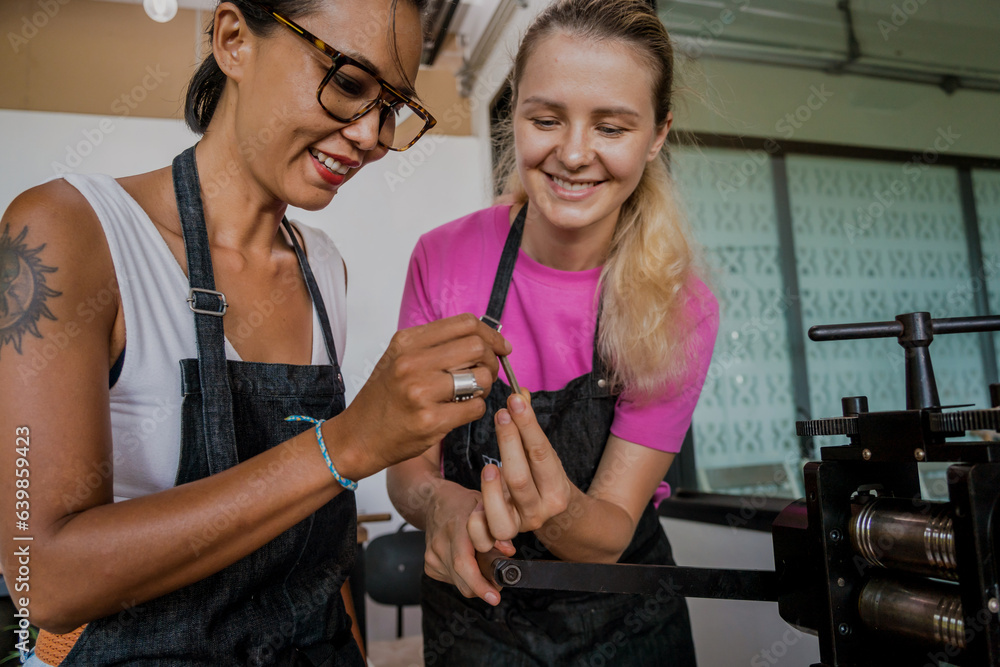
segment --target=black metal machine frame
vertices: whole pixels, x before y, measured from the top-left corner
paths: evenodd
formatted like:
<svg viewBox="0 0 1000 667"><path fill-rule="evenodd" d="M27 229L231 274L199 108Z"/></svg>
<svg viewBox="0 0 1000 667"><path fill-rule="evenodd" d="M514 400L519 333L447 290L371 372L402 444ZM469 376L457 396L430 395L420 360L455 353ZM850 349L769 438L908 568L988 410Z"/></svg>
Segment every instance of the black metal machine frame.
<svg viewBox="0 0 1000 667"><path fill-rule="evenodd" d="M807 463L804 472L806 497L789 504L772 524L775 571L757 571L617 564L609 565L495 558L483 563L483 569L499 586L625 593L666 592L687 597L776 601L780 616L789 624L819 636L821 667L920 666L941 662L966 667L1000 664L1000 598L995 507L1000 497L1000 442L954 442L970 430L1000 430L1000 385L990 385L991 408L979 410L940 405L929 349L935 335L992 331L1000 331L1000 317L932 319L928 312L902 314L892 322L816 326L808 332L813 341L895 337L905 350L907 410L869 413L865 396L844 397L842 416L796 423L799 436L845 435L850 444L821 448L820 461ZM920 497L918 462L948 462L948 502L931 502Z"/></svg>

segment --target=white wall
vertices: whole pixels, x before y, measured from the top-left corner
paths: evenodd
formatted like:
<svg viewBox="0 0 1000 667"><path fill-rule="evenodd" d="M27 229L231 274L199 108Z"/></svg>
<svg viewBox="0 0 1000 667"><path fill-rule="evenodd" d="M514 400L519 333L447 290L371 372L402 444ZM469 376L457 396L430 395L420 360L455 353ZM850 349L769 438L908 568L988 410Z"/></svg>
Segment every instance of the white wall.
<svg viewBox="0 0 1000 667"><path fill-rule="evenodd" d="M475 138L429 136L407 152L391 155L359 172L327 209L316 213L289 209L288 217L323 229L334 239L347 263L349 272L348 338L343 369L349 401L356 395L394 333L409 255L421 233L489 203L487 179L479 170L481 147ZM5 210L17 194L54 176L54 162L73 167L72 171L125 176L169 165L174 156L198 140L180 121L0 110L0 210ZM362 513L390 512L397 516L389 501L383 473L362 481L357 494L358 509ZM392 609L376 605L371 607L370 638L394 637L395 617ZM395 528L402 522L397 518L391 523L368 524L371 538ZM419 632L419 622L407 623L408 633Z"/></svg>
<svg viewBox="0 0 1000 667"><path fill-rule="evenodd" d="M780 618L776 602L689 599L688 603L699 667L802 667L819 662L819 645L816 637L794 629ZM757 570L774 570L772 538L769 533L667 518L660 520L671 542L676 562L680 566Z"/></svg>

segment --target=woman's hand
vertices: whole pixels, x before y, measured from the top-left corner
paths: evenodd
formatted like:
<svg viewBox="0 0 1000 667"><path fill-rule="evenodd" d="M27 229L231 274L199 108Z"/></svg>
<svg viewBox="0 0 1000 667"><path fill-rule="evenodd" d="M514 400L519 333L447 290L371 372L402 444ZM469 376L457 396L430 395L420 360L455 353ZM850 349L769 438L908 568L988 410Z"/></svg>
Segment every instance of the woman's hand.
<svg viewBox="0 0 1000 667"><path fill-rule="evenodd" d="M537 530L552 518L566 511L576 488L568 478L557 454L537 421L529 402L524 395L512 395L508 400L508 410L498 410L494 418L502 466L488 465L483 469L481 484L484 512L482 517L473 516L469 529L475 548L480 551L488 551L494 540L511 540L519 533Z"/></svg>
<svg viewBox="0 0 1000 667"><path fill-rule="evenodd" d="M471 518L483 514L481 493L453 484L439 486L432 509L426 514L426 532L425 572L433 579L455 585L465 598L477 597L492 605L499 603L499 590L481 574L468 528ZM500 543L491 540L484 552L495 547L512 556L515 550L510 542Z"/></svg>
<svg viewBox="0 0 1000 667"><path fill-rule="evenodd" d="M351 479L362 478L398 462L414 457L436 444L451 430L481 417L486 410L482 394L464 402L453 402L454 388L452 373L469 372L474 374L478 385L488 392L498 373L498 355L510 354L510 345L499 333L470 314L464 314L397 332L369 379L349 407L329 425L335 432L326 441L342 443L336 460L341 473Z"/></svg>

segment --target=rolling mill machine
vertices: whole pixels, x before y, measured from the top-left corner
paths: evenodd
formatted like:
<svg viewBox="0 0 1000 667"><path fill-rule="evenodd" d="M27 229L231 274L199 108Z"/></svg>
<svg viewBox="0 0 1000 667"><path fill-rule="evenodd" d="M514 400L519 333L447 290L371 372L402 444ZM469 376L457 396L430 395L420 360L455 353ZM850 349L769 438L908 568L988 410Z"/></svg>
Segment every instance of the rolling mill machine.
<svg viewBox="0 0 1000 667"><path fill-rule="evenodd" d="M817 326L808 331L812 341L841 341L869 338L897 338L905 353L906 410L869 412L866 396L844 397L842 416L797 422L799 436L846 436L848 444L820 448L820 460L804 465L805 497L786 505L771 526L775 571L761 571L616 564L612 565L500 558L484 560L483 570L500 586L557 590L638 593L667 590L686 597L774 601L785 622L818 636L821 662L813 667L917 667L940 664L973 667L1000 665L1000 591L998 587L996 508L1000 490L1000 441L956 441L970 431L1000 431L1000 385L990 385L991 408L940 405L929 348L935 336L1000 330L1000 317L934 319L926 312L904 314L889 322ZM951 463L947 470L948 501L936 503L921 497L918 468L920 462Z"/></svg>

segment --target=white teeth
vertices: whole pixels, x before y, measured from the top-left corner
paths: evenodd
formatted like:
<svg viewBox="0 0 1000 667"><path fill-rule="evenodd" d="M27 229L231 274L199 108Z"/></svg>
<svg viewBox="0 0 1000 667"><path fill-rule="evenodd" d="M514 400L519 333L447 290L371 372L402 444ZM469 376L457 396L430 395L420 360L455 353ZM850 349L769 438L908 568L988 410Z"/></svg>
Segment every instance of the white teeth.
<svg viewBox="0 0 1000 667"><path fill-rule="evenodd" d="M341 163L332 159L328 157L324 163L329 170L340 173L339 172L342 168Z"/></svg>
<svg viewBox="0 0 1000 667"><path fill-rule="evenodd" d="M350 167L345 166L338 161L314 148L309 148L311 154L322 164L328 169L333 172L341 175L345 175L349 172Z"/></svg>
<svg viewBox="0 0 1000 667"><path fill-rule="evenodd" d="M563 180L556 177L552 176L553 181L562 188L571 191L580 191L591 187L595 185L595 182L577 183L571 183Z"/></svg>

